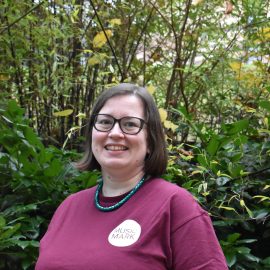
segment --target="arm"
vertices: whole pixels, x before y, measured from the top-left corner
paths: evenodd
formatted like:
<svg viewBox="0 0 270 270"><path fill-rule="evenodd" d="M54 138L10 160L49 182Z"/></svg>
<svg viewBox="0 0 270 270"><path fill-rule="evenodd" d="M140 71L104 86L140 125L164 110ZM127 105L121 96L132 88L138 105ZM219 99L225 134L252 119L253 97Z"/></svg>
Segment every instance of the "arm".
<svg viewBox="0 0 270 270"><path fill-rule="evenodd" d="M228 270L227 263L217 238L210 218L207 212L203 210L190 193L185 190L181 189L173 198L171 202L171 211L172 215L171 220L171 242L172 256L173 270Z"/></svg>
<svg viewBox="0 0 270 270"><path fill-rule="evenodd" d="M228 268L222 251L216 236L209 216L206 213L194 218L177 229L172 235L173 268L173 270L178 270L182 269L189 270L227 270Z"/></svg>

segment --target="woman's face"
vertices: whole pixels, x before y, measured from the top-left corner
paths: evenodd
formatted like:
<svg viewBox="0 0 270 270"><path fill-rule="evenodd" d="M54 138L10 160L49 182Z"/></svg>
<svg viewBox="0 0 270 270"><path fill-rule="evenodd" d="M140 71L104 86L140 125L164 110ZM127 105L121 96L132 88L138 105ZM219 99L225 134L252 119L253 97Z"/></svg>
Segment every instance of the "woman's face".
<svg viewBox="0 0 270 270"><path fill-rule="evenodd" d="M148 150L146 125L144 125L141 131L135 135L131 135L123 133L119 126L119 123L115 123L114 127L110 131L106 132L97 131L93 126L92 135L92 151L96 159L100 165L103 172L108 173L113 172L124 173L128 173L131 175L144 171L144 161ZM99 112L99 114L105 114L110 115L117 119L124 117L137 117L145 120L143 104L140 98L134 95L121 95L110 98L105 104Z"/></svg>

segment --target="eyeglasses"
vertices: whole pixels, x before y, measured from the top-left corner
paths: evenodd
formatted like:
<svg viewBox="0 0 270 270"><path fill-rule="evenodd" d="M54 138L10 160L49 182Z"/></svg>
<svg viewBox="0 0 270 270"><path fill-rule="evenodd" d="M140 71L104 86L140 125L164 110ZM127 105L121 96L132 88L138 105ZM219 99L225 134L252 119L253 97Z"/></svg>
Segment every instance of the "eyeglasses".
<svg viewBox="0 0 270 270"><path fill-rule="evenodd" d="M142 129L145 122L143 119L136 117L125 117L118 119L117 119L110 115L104 114L96 114L94 119L94 126L97 131L103 132L107 132L113 129L114 126L116 122L118 122L121 130L123 133L131 135L135 135L139 133Z"/></svg>

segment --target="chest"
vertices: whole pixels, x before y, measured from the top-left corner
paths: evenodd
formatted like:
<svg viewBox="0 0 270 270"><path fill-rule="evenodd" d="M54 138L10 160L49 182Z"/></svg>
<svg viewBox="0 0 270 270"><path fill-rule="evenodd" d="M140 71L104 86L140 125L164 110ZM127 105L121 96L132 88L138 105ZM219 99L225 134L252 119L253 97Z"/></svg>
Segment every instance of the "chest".
<svg viewBox="0 0 270 270"><path fill-rule="evenodd" d="M147 270L151 269L162 270L169 269L171 260L170 245L170 227L168 215L165 211L142 208L123 208L114 212L106 213L98 211L92 206L85 211L76 209L68 212L71 213L57 226L57 230L51 229L46 235L42 241L43 257L49 257L54 266L45 269L63 269L67 270L78 269L97 270L105 269L112 270L116 269L143 270Z"/></svg>

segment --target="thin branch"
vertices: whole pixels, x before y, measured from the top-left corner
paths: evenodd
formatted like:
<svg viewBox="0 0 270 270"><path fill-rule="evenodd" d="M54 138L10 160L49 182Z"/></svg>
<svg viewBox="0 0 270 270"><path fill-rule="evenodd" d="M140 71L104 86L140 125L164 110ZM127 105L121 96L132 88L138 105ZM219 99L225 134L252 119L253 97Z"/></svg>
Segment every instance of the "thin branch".
<svg viewBox="0 0 270 270"><path fill-rule="evenodd" d="M41 1L41 2L32 8L23 15L8 25L1 31L0 30L0 35L11 28L14 25L29 14L43 4L46 1Z"/></svg>
<svg viewBox="0 0 270 270"><path fill-rule="evenodd" d="M157 4L150 1L149 2L154 8L157 12L167 24L172 30L173 27L171 23L170 23L168 19L164 16L158 8L158 6L157 8L155 4Z"/></svg>
<svg viewBox="0 0 270 270"><path fill-rule="evenodd" d="M121 75L121 81L125 80L124 79L124 76L122 70L120 66L115 52L110 42L106 32L101 21L97 11L92 0L90 0L90 3L98 20L99 23L105 36L111 50L117 65L120 73Z"/></svg>
<svg viewBox="0 0 270 270"><path fill-rule="evenodd" d="M144 25L140 35L137 41L137 43L133 52L130 59L126 72L128 72L130 68L137 51L139 45L144 33L151 18L154 10L154 7L152 7L152 8L149 15L148 16L146 21Z"/></svg>

